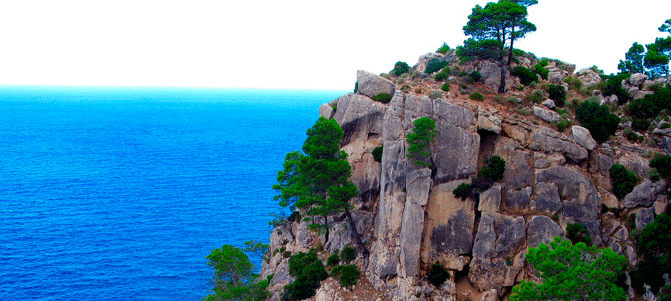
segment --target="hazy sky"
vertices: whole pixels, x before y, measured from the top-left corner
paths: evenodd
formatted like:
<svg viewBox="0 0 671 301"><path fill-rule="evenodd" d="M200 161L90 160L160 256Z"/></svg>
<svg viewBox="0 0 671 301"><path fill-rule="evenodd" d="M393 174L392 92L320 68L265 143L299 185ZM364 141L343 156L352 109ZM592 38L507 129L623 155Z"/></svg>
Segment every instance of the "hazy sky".
<svg viewBox="0 0 671 301"><path fill-rule="evenodd" d="M0 6L0 85L95 85L118 86L174 86L323 89L352 90L356 79L356 70L362 69L377 73L388 72L399 59L413 65L419 56L437 49L444 41L453 48L465 40L462 29L473 6L489 1L376 1L356 0L320 1L294 0L144 1L140 0L92 1L63 1L1 0ZM539 0L539 4L529 8L529 20L537 25L538 30L517 43L516 47L543 57L557 58L577 65L578 69L596 65L608 73L617 71L616 65L633 42L650 43L657 36L664 36L656 30L667 19L671 18L671 0L622 1L618 0Z"/></svg>

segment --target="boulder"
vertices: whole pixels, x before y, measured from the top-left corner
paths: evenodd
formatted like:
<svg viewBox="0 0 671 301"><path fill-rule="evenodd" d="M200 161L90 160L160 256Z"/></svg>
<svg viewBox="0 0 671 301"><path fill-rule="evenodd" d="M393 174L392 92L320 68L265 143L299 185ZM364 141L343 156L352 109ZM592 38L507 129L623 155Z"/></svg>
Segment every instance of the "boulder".
<svg viewBox="0 0 671 301"><path fill-rule="evenodd" d="M655 214L658 215L664 213L668 205L668 200L665 198L658 198L653 205L654 211Z"/></svg>
<svg viewBox="0 0 671 301"><path fill-rule="evenodd" d="M641 230L654 221L654 213L653 208L645 208L643 209L637 213L635 221L636 229Z"/></svg>
<svg viewBox="0 0 671 301"><path fill-rule="evenodd" d="M588 150L591 151L595 149L597 145L597 143L592 137L589 130L581 126L575 125L571 127L573 136L577 143Z"/></svg>
<svg viewBox="0 0 671 301"><path fill-rule="evenodd" d="M549 109L554 109L556 107L555 103L552 99L549 99L545 100L542 104Z"/></svg>
<svg viewBox="0 0 671 301"><path fill-rule="evenodd" d="M525 129L521 127L513 125L507 123L503 123L502 126L502 130L505 135L509 137L518 142L522 143L526 142L529 136L529 132Z"/></svg>
<svg viewBox="0 0 671 301"><path fill-rule="evenodd" d="M629 77L628 82L633 86L640 86L648 77L648 75L641 73L636 73L634 74L633 74Z"/></svg>
<svg viewBox="0 0 671 301"><path fill-rule="evenodd" d="M475 131L475 118L471 110L463 107L447 103L440 100L435 100L433 108L435 112L436 126L438 133L435 138L434 149L432 156L436 171L434 178L435 183L444 183L458 179L464 179L475 175L478 155L480 144L480 137Z"/></svg>
<svg viewBox="0 0 671 301"><path fill-rule="evenodd" d="M368 72L369 71L357 70L357 92L358 92L368 97L372 98L380 94L385 93L390 95L394 95L395 89L395 85L390 81L378 75Z"/></svg>
<svg viewBox="0 0 671 301"><path fill-rule="evenodd" d="M378 102L374 101L369 98L359 94L354 94L350 93L339 98L337 109L333 117L341 127L345 133L341 143L345 145L358 138L365 140L372 138L380 137L382 133L383 119L388 106Z"/></svg>
<svg viewBox="0 0 671 301"><path fill-rule="evenodd" d="M646 179L644 182L634 187L634 189L628 194L624 197L623 203L626 208L634 208L639 206L648 207L652 206L657 197L662 193L663 193L666 186L666 182L662 179L656 182L652 182L650 179Z"/></svg>
<svg viewBox="0 0 671 301"><path fill-rule="evenodd" d="M554 237L558 236L563 237L563 232L559 225L546 216L540 215L531 217L527 227L527 242L529 248L534 248L543 243L547 243L553 240Z"/></svg>
<svg viewBox="0 0 671 301"><path fill-rule="evenodd" d="M500 134L501 130L501 120L495 116L490 116L486 117L482 115L478 115L478 129L480 130L484 130L498 134Z"/></svg>
<svg viewBox="0 0 671 301"><path fill-rule="evenodd" d="M518 188L507 189L504 194L504 198L506 205L509 209L527 209L529 206L532 188L530 187L516 187Z"/></svg>
<svg viewBox="0 0 671 301"><path fill-rule="evenodd" d="M582 82L582 86L583 88L587 88L595 85L601 82L601 76L596 72L591 69L583 69L578 72L578 79Z"/></svg>
<svg viewBox="0 0 671 301"><path fill-rule="evenodd" d="M541 119L542 120L548 122L555 122L559 121L562 117L557 113L534 105L533 109L534 115Z"/></svg>
<svg viewBox="0 0 671 301"><path fill-rule="evenodd" d="M553 68L549 68L548 77L548 81L552 84L556 85L560 85L564 83L563 80L563 73L561 69L555 67Z"/></svg>
<svg viewBox="0 0 671 301"><path fill-rule="evenodd" d="M557 186L553 183L542 182L536 184L533 195L533 199L531 202L531 209L548 212L551 214L554 214L558 212L562 209L562 203Z"/></svg>
<svg viewBox="0 0 671 301"><path fill-rule="evenodd" d="M463 200L454 196L452 192L459 184L466 182L465 180L458 180L436 186L431 191L426 211L426 223L425 238L423 242L422 254L423 262L441 261L448 269L461 270L468 263L468 259L461 255L470 253L473 242L473 230L475 218L475 210L473 201L469 200Z"/></svg>

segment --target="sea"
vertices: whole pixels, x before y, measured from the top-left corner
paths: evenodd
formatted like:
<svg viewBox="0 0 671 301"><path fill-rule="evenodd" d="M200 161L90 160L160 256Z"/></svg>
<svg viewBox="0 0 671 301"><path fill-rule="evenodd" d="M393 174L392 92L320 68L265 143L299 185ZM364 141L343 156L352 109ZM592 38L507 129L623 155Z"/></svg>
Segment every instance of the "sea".
<svg viewBox="0 0 671 301"><path fill-rule="evenodd" d="M249 240L268 243L270 214L283 212L273 197L276 193L272 188L287 153L301 149L307 130L318 119L318 105L334 99L347 91L229 89L190 88L1 86L0 91L0 300L198 300L210 293L213 272L205 258L213 250L227 243L241 248ZM262 259L250 254L251 261L259 268Z"/></svg>

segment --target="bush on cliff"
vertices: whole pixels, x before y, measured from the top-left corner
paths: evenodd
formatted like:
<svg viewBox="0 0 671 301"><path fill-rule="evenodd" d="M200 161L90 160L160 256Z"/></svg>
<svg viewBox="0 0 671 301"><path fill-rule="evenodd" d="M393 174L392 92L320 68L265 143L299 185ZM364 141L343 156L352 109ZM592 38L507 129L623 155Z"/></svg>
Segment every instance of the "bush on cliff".
<svg viewBox="0 0 671 301"><path fill-rule="evenodd" d="M511 74L515 76L519 77L521 83L526 86L530 85L533 82L538 82L538 77L535 73L523 66L517 66L512 69Z"/></svg>
<svg viewBox="0 0 671 301"><path fill-rule="evenodd" d="M435 121L434 121L428 117L417 118L413 123L413 131L407 135L407 141L409 144L407 157L415 160L412 162L419 167L431 167L430 146L432 144L437 133Z"/></svg>
<svg viewBox="0 0 671 301"><path fill-rule="evenodd" d="M609 173L612 185L612 191L615 196L619 199L623 199L626 195L630 193L636 185L638 181L638 177L632 172L627 169L623 165L619 164L613 164L610 169Z"/></svg>
<svg viewBox="0 0 671 301"><path fill-rule="evenodd" d="M444 60L440 60L436 58L431 58L427 64L425 71L426 74L433 74L433 73L438 71L449 65L449 62Z"/></svg>
<svg viewBox="0 0 671 301"><path fill-rule="evenodd" d="M410 71L410 67L407 63L400 61L398 61L395 65L393 69L390 73L396 76L399 76Z"/></svg>
<svg viewBox="0 0 671 301"><path fill-rule="evenodd" d="M289 260L289 271L291 275L296 276L296 278L293 283L285 286L285 289L282 295L282 301L289 301L306 299L315 295L316 289L320 287L320 282L328 277L328 273L317 256L315 249L311 249L308 253L301 252L292 256Z"/></svg>
<svg viewBox="0 0 671 301"><path fill-rule="evenodd" d="M230 245L225 245L214 250L206 257L208 260L208 265L214 269L213 282L214 284L213 293L203 298L204 301L235 300L265 300L269 295L266 289L272 276L263 281L259 281L256 274L253 273L253 266L246 254L237 247Z"/></svg>
<svg viewBox="0 0 671 301"><path fill-rule="evenodd" d="M549 85L548 92L550 100L551 99L555 102L556 106L563 107L566 99L566 91L564 87L560 85Z"/></svg>
<svg viewBox="0 0 671 301"><path fill-rule="evenodd" d="M579 105L576 110L576 119L581 123L583 127L587 128L594 139L600 143L608 140L611 135L615 134L620 121L620 119L617 115L610 113L607 107L601 105L596 101L590 100L586 100Z"/></svg>

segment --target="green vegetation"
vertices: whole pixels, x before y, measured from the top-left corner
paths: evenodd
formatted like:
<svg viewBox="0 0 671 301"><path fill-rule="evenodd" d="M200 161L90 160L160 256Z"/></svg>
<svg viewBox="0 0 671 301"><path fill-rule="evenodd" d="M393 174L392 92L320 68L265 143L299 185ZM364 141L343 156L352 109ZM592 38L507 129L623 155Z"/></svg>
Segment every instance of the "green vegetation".
<svg viewBox="0 0 671 301"><path fill-rule="evenodd" d="M495 155L490 157L485 158L483 166L482 166L472 184L463 183L453 190L453 194L457 197L463 199L470 197L475 200L478 200L477 196L482 192L490 188L493 183L503 178L503 175L505 171L505 161L498 156Z"/></svg>
<svg viewBox="0 0 671 301"><path fill-rule="evenodd" d="M611 135L615 134L620 121L620 118L614 114L610 113L607 107L601 105L596 101L590 100L588 99L580 104L576 109L576 118L583 126L589 130L593 138L600 143L608 140Z"/></svg>
<svg viewBox="0 0 671 301"><path fill-rule="evenodd" d="M282 301L302 300L314 296L316 292L316 289L320 287L320 282L328 277L328 273L317 256L315 249L311 249L308 254L301 252L292 256L289 260L289 270L290 274L296 277L293 283L285 286L282 296Z"/></svg>
<svg viewBox="0 0 671 301"><path fill-rule="evenodd" d="M446 92L449 92L450 88L450 84L448 82L444 83L441 87L441 91L442 90Z"/></svg>
<svg viewBox="0 0 671 301"><path fill-rule="evenodd" d="M520 82L524 85L527 86L534 82L538 82L538 77L535 73L523 66L517 66L512 69L511 74L520 78Z"/></svg>
<svg viewBox="0 0 671 301"><path fill-rule="evenodd" d="M624 73L623 74L613 75L607 76L609 75L603 75L603 80L605 81L606 85L602 92L604 96L616 95L618 98L618 104L622 105L629 101L632 97L621 85L622 80L629 78L632 74Z"/></svg>
<svg viewBox="0 0 671 301"><path fill-rule="evenodd" d="M470 93L469 98L472 100L478 101L482 101L484 100L484 96L479 92L477 91Z"/></svg>
<svg viewBox="0 0 671 301"><path fill-rule="evenodd" d="M278 172L278 183L272 188L281 193L274 198L284 207L289 206L292 210L299 209L306 220L311 220L310 228L325 233L325 242L328 242L329 234L328 216L333 214L344 213L349 225L349 230L362 252L367 255L368 251L364 245L356 228L350 212L351 208L349 200L358 194L358 189L349 179L351 172L351 167L346 158L346 153L340 150L340 142L343 136L344 132L335 120L322 117L307 131L307 137L303 145L303 154L298 151L287 154L283 165L284 169ZM323 222L317 221L319 216Z"/></svg>
<svg viewBox="0 0 671 301"><path fill-rule="evenodd" d="M423 167L431 167L430 146L432 144L437 133L435 122L428 117L423 117L413 121L413 131L407 135L407 140L409 144L407 157L414 159L414 164Z"/></svg>
<svg viewBox="0 0 671 301"><path fill-rule="evenodd" d="M356 259L356 250L350 246L348 245L349 246L345 246L342 251L341 256L343 262L348 263Z"/></svg>
<svg viewBox="0 0 671 301"><path fill-rule="evenodd" d="M333 254L328 257L327 260L327 266L332 267L338 265L340 262L340 258L338 254L339 251L336 249L333 253Z"/></svg>
<svg viewBox="0 0 671 301"><path fill-rule="evenodd" d="M391 95L387 93L381 93L371 98L374 100L383 103L387 103L392 99L392 95Z"/></svg>
<svg viewBox="0 0 671 301"><path fill-rule="evenodd" d="M628 104L626 108L628 115L632 117L633 128L636 129L643 130L647 129L650 123L650 119L657 117L664 110L668 111L671 110L671 102L667 101L671 98L671 86L661 87L658 86L653 88L654 94L647 95L643 98L635 99Z"/></svg>
<svg viewBox="0 0 671 301"><path fill-rule="evenodd" d="M636 175L621 164L613 164L610 169L609 172L612 185L612 191L615 196L619 199L623 199L626 195L630 193L636 185L639 179Z"/></svg>
<svg viewBox="0 0 671 301"><path fill-rule="evenodd" d="M556 106L561 107L563 107L566 99L566 91L564 87L560 85L554 85L550 84L548 88L548 90L549 98L553 100L554 101Z"/></svg>
<svg viewBox="0 0 671 301"><path fill-rule="evenodd" d="M344 266L338 266L334 267L331 271L332 276L338 278L341 287L346 287L356 285L358 281L360 274L358 268L354 265L346 265Z"/></svg>
<svg viewBox="0 0 671 301"><path fill-rule="evenodd" d="M592 239L586 227L582 224L577 223L575 224L571 223L567 223L566 231L567 233L567 237L573 244L579 243L583 243L588 246L592 244Z"/></svg>
<svg viewBox="0 0 671 301"><path fill-rule="evenodd" d="M641 294L645 292L643 288L643 283L650 285L653 292L656 293L664 284L663 274L671 273L671 218L668 214L670 210L667 206L667 212L657 216L654 221L646 226L640 233L638 240L638 253L643 255L643 259L639 261L635 269L630 273L633 287Z"/></svg>
<svg viewBox="0 0 671 301"><path fill-rule="evenodd" d="M625 55L625 61L620 60L618 65L618 69L623 73L641 73L645 72L643 62L645 49L640 43L635 42Z"/></svg>
<svg viewBox="0 0 671 301"><path fill-rule="evenodd" d="M379 145L381 146L376 147L372 152L373 157L376 162L380 162L381 163L382 156L383 152L383 145Z"/></svg>
<svg viewBox="0 0 671 301"><path fill-rule="evenodd" d="M499 93L503 93L505 89L505 78L507 69L509 69L513 60L514 41L524 37L528 33L536 30L536 26L527 21L527 4L530 5L535 1L502 1L495 3L490 1L484 8L479 5L476 5L469 16L469 20L463 29L465 35L470 37L468 40L464 41L464 45L458 49L458 56L475 57L482 59L497 59L501 68L501 83L498 90Z"/></svg>
<svg viewBox="0 0 671 301"><path fill-rule="evenodd" d="M266 289L271 277L262 281L257 280L257 275L253 273L253 266L244 252L238 248L231 245L223 245L222 248L215 249L207 257L208 263L214 270L213 280L214 284L213 293L203 298L204 301L241 300L266 300L269 295Z"/></svg>
<svg viewBox="0 0 671 301"><path fill-rule="evenodd" d="M548 79L549 71L548 69L544 68L547 64L548 63L547 60L543 60L545 63L545 65L541 64L541 63L534 65L534 72L540 76L541 76L542 79L546 80Z"/></svg>
<svg viewBox="0 0 671 301"><path fill-rule="evenodd" d="M443 45L435 51L438 53L444 54L451 49L450 48L446 43L443 43Z"/></svg>
<svg viewBox="0 0 671 301"><path fill-rule="evenodd" d="M656 169L660 176L666 179L671 179L671 156L667 155L660 155L662 156L657 156L650 161L649 166Z"/></svg>
<svg viewBox="0 0 671 301"><path fill-rule="evenodd" d="M449 65L449 62L444 60L440 60L436 58L431 58L433 59L430 59L425 70L426 75L427 74L432 74L435 72L440 70Z"/></svg>
<svg viewBox="0 0 671 301"><path fill-rule="evenodd" d="M625 61L620 61L617 68L623 73L647 73L651 78L655 78L663 76L669 77L669 63L671 55L671 35L665 38L656 38L654 43L645 45L647 53L641 44L634 43L625 55ZM669 30L669 19L657 29L661 32L671 34L671 30Z"/></svg>
<svg viewBox="0 0 671 301"><path fill-rule="evenodd" d="M557 129L559 132L563 132L572 124L571 121L565 118L563 118L556 122L557 128Z"/></svg>
<svg viewBox="0 0 671 301"><path fill-rule="evenodd" d="M540 285L523 279L519 285L514 287L510 300L514 301L537 300L606 300L621 301L627 299L624 289L616 285L617 278L626 268L628 263L625 257L614 252L609 248L599 249L587 246L583 243L572 244L567 240L562 240L556 236L554 240L548 244L541 244L536 248L531 248L527 254L526 259L535 269L542 280Z"/></svg>
<svg viewBox="0 0 671 301"><path fill-rule="evenodd" d="M475 82L479 81L482 77L482 75L478 72L474 70L475 71L470 72L468 75L471 80Z"/></svg>
<svg viewBox="0 0 671 301"><path fill-rule="evenodd" d="M395 65L393 69L390 73L396 76L399 76L410 71L410 67L407 63L400 61L398 61Z"/></svg>
<svg viewBox="0 0 671 301"><path fill-rule="evenodd" d="M434 79L437 81L443 81L448 79L450 74L451 70L449 66L448 66L444 68L434 76Z"/></svg>
<svg viewBox="0 0 671 301"><path fill-rule="evenodd" d="M440 263L436 262L437 263L432 264L427 274L427 278L431 284L432 284L437 287L440 287L445 281L449 279L450 275L447 269L444 268Z"/></svg>

